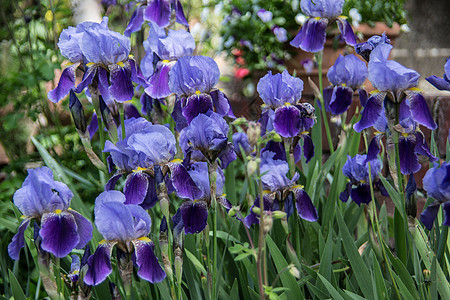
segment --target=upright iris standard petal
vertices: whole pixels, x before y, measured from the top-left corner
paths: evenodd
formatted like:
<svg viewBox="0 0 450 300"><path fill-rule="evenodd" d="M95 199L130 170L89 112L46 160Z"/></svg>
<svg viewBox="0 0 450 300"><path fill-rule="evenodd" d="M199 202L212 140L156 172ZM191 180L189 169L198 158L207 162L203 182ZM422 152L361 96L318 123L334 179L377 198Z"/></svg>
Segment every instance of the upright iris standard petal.
<svg viewBox="0 0 450 300"><path fill-rule="evenodd" d="M367 78L368 74L367 68L365 63L354 55L350 54L345 56L339 55L339 56L333 66L328 70L327 76L330 82L335 86L340 85L345 85L355 89L361 86Z"/></svg>
<svg viewBox="0 0 450 300"><path fill-rule="evenodd" d="M340 16L342 13L343 8L344 0L317 0L319 1L311 0L301 0L301 8L304 13L311 17L316 17L329 18L329 19Z"/></svg>
<svg viewBox="0 0 450 300"><path fill-rule="evenodd" d="M161 282L166 276L165 272L160 265L154 251L155 244L148 238L144 237L133 241L135 249L136 263L138 267L138 270L137 274L142 278L152 283Z"/></svg>
<svg viewBox="0 0 450 300"><path fill-rule="evenodd" d="M260 79L257 86L257 90L261 98L267 106L275 108L282 105L286 103L295 104L300 100L302 94L303 88L303 81L299 78L294 77L289 74L287 70L283 71L283 73L272 75L272 72L270 70L264 77Z"/></svg>
<svg viewBox="0 0 450 300"><path fill-rule="evenodd" d="M63 257L69 254L71 250L77 246L80 240L74 216L67 212L58 212L46 213L42 216L41 223L41 228L38 234L42 237L42 241L41 245L42 249L53 254L57 257Z"/></svg>
<svg viewBox="0 0 450 300"><path fill-rule="evenodd" d="M354 46L356 53L360 55L367 61L369 61L371 52L379 45L382 44L390 44L390 40L387 37L385 33L384 32L381 36L377 36L377 35L371 37L365 42L357 44Z"/></svg>

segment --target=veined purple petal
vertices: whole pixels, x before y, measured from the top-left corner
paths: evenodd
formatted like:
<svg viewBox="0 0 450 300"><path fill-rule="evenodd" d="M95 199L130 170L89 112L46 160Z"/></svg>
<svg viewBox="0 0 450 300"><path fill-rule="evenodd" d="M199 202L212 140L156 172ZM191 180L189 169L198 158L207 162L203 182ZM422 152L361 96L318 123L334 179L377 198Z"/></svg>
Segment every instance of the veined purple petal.
<svg viewBox="0 0 450 300"><path fill-rule="evenodd" d="M155 184L155 180L150 176L148 178L148 187L146 195L143 202L139 205L145 210L147 210L151 208L155 205L158 200L156 188Z"/></svg>
<svg viewBox="0 0 450 300"><path fill-rule="evenodd" d="M414 134L416 138L415 152L421 155L427 156L431 162L437 161L439 159L433 155L432 154L427 144L426 143L425 138L421 132L417 132Z"/></svg>
<svg viewBox="0 0 450 300"><path fill-rule="evenodd" d="M428 230L431 230L432 229L435 218L436 218L439 211L440 205L439 203L432 203L421 213L420 220Z"/></svg>
<svg viewBox="0 0 450 300"><path fill-rule="evenodd" d="M377 157L381 150L381 140L382 136L383 135L379 134L375 136L371 141L368 148L366 162L369 161L371 161L377 159Z"/></svg>
<svg viewBox="0 0 450 300"><path fill-rule="evenodd" d="M144 19L147 21L151 21L155 23L160 27L165 27L169 26L171 13L170 0L147 0L147 6L144 11Z"/></svg>
<svg viewBox="0 0 450 300"><path fill-rule="evenodd" d="M156 69L149 79L149 86L145 89L145 93L147 93L150 97L159 99L164 98L170 95L171 93L169 86L169 73L174 63L165 63L161 61L157 65Z"/></svg>
<svg viewBox="0 0 450 300"><path fill-rule="evenodd" d="M179 0L176 0L172 2L174 2L176 15L176 22L185 26L189 27L189 25L188 21L187 21L181 4Z"/></svg>
<svg viewBox="0 0 450 300"><path fill-rule="evenodd" d="M359 206L363 203L368 204L371 200L370 187L368 183L361 183L363 184L358 184L357 187L352 189L351 192L351 197L353 201L354 202Z"/></svg>
<svg viewBox="0 0 450 300"><path fill-rule="evenodd" d="M89 257L87 264L88 264L88 269L84 277L84 282L88 285L97 285L104 281L112 271L111 260L111 253L114 246L117 242L113 241L109 241L100 244L93 255Z"/></svg>
<svg viewBox="0 0 450 300"><path fill-rule="evenodd" d="M125 119L136 118L140 118L141 116L138 110L134 104L130 103L124 103L124 109Z"/></svg>
<svg viewBox="0 0 450 300"><path fill-rule="evenodd" d="M329 108L332 113L336 115L342 114L343 113L347 111L349 107L352 103L353 90L349 87L340 86L336 86L333 90L333 93L329 104Z"/></svg>
<svg viewBox="0 0 450 300"><path fill-rule="evenodd" d="M80 249L84 247L91 239L92 237L93 227L90 221L89 221L83 216L78 212L74 210L69 208L68 213L72 214L75 220L77 227L77 231L80 238L79 242L75 247L75 248Z"/></svg>
<svg viewBox="0 0 450 300"><path fill-rule="evenodd" d="M133 172L128 175L126 181L124 188L124 194L126 198L125 204L141 204L144 200L146 196L148 188L148 175L142 172Z"/></svg>
<svg viewBox="0 0 450 300"><path fill-rule="evenodd" d="M128 37L130 37L132 32L133 33L141 30L141 28L144 23L144 11L145 7L143 6L138 6L135 10L132 15L125 31L124 30L124 35Z"/></svg>
<svg viewBox="0 0 450 300"><path fill-rule="evenodd" d="M246 133L244 132L237 132L233 134L232 138L234 149L235 150L237 154L241 155L241 146L245 156L249 154L253 151L253 148L250 144Z"/></svg>
<svg viewBox="0 0 450 300"><path fill-rule="evenodd" d="M180 163L168 163L171 174L171 180L173 185L176 190L178 197L185 198L193 200L202 198L203 192L195 183L184 166Z"/></svg>
<svg viewBox="0 0 450 300"><path fill-rule="evenodd" d="M304 190L300 188L295 188L294 191L296 201L296 205L297 211L300 217L305 220L310 221L310 222L317 221L318 217L317 211L312 202L309 196Z"/></svg>
<svg viewBox="0 0 450 300"><path fill-rule="evenodd" d="M186 118L189 124L194 118L200 114L204 114L209 111L213 109L213 104L211 96L207 94L204 93L200 94L195 94L188 97L186 101L186 105L182 109L183 116Z"/></svg>
<svg viewBox="0 0 450 300"><path fill-rule="evenodd" d="M181 206L181 210L182 218L185 228L185 232L192 234L197 233L201 231L205 228L207 224L208 210L207 203L203 201L191 201L189 200L184 202Z"/></svg>
<svg viewBox="0 0 450 300"><path fill-rule="evenodd" d="M410 103L410 108L413 119L422 125L434 131L437 127L437 125L433 119L430 112L427 104L424 98L421 93L412 93L414 94L408 96L413 96L409 99Z"/></svg>
<svg viewBox="0 0 450 300"><path fill-rule="evenodd" d="M299 78L294 77L289 74L287 70L280 73L272 75L272 73L270 70L264 77L260 79L257 86L257 90L259 95L266 105L270 107L275 108L285 104L285 103L296 104L300 99L302 94L303 88L303 81Z"/></svg>
<svg viewBox="0 0 450 300"><path fill-rule="evenodd" d="M301 10L307 15L311 17L316 17L327 18L332 19L341 15L343 10L344 0L301 0Z"/></svg>
<svg viewBox="0 0 450 300"><path fill-rule="evenodd" d="M366 106L368 99L368 95L366 90L361 88L362 89L358 89L359 96L361 105L364 107Z"/></svg>
<svg viewBox="0 0 450 300"><path fill-rule="evenodd" d="M216 90L211 91L210 95L214 104L215 112L222 116L225 116L234 117L233 112L232 114L231 107L229 101L226 97L223 92L218 89L214 89ZM231 111L232 116L228 115Z"/></svg>
<svg viewBox="0 0 450 300"><path fill-rule="evenodd" d="M376 124L377 120L382 117L383 111L383 102L385 94L383 93L379 93L369 98L366 105L363 110L361 119L353 127L355 131L360 132L363 130Z"/></svg>
<svg viewBox="0 0 450 300"><path fill-rule="evenodd" d="M110 88L108 72L103 68L99 67L97 71L98 73L98 89L104 101L107 105L108 107L112 107L114 104L114 100L110 92L109 88Z"/></svg>
<svg viewBox="0 0 450 300"><path fill-rule="evenodd" d="M152 283L160 282L167 276L159 263L157 258L154 252L154 243L148 238L144 237L133 241L135 248L136 263L139 269L137 273L140 277Z"/></svg>
<svg viewBox="0 0 450 300"><path fill-rule="evenodd" d="M275 131L284 137L293 137L298 135L300 127L301 115L300 110L296 107L292 105L287 106L282 106L276 109L275 114L274 125Z"/></svg>
<svg viewBox="0 0 450 300"><path fill-rule="evenodd" d="M97 72L98 67L95 65L88 68L83 75L83 79L82 80L77 86L74 91L76 92L74 93L81 93L92 81Z"/></svg>
<svg viewBox="0 0 450 300"><path fill-rule="evenodd" d="M93 137L96 132L97 132L98 128L98 121L96 113L94 112L92 116L91 121L87 127L89 134L91 141Z"/></svg>
<svg viewBox="0 0 450 300"><path fill-rule="evenodd" d="M406 175L411 173L415 173L419 171L421 166L415 153L415 145L416 144L413 140L412 142L413 136L406 137L399 137L399 147L400 159L401 173Z"/></svg>
<svg viewBox="0 0 450 300"><path fill-rule="evenodd" d="M174 120L176 124L176 130L179 132L181 132L183 128L187 127L188 125L188 123L186 117L185 118L183 114L182 105L183 99L179 100L176 100L175 103L173 111L171 115Z"/></svg>
<svg viewBox="0 0 450 300"><path fill-rule="evenodd" d="M11 242L8 246L8 253L10 257L14 260L18 260L20 255L20 249L24 247L25 243L24 238L24 233L27 228L28 228L31 218L27 218L22 221L22 222L19 227L17 232L13 237Z"/></svg>
<svg viewBox="0 0 450 300"><path fill-rule="evenodd" d="M330 86L325 88L324 87L323 92L324 104L326 111L330 111L329 105L331 101L334 91L334 87L332 86ZM318 99L317 103L320 109L322 109L320 101Z"/></svg>
<svg viewBox="0 0 450 300"><path fill-rule="evenodd" d="M42 249L53 254L57 257L63 257L69 254L80 242L80 237L78 233L78 228L74 216L67 212L54 212L52 213L45 213L41 220L41 228L38 234L42 237L42 241L41 245Z"/></svg>
<svg viewBox="0 0 450 300"><path fill-rule="evenodd" d="M342 36L347 44L352 46L356 45L356 38L351 26L348 20L338 17L337 20L338 27L340 32L341 32Z"/></svg>
<svg viewBox="0 0 450 300"><path fill-rule="evenodd" d="M127 101L132 99L134 94L134 88L131 79L131 70L126 67L122 67L115 65L110 70L110 74L111 86L108 88L111 94L117 102L122 102Z"/></svg>
<svg viewBox="0 0 450 300"><path fill-rule="evenodd" d="M222 169L224 169L233 161L237 159L237 155L236 155L234 147L232 143L227 143L226 147L225 148L220 154L218 157L220 161L220 164L219 164Z"/></svg>
<svg viewBox="0 0 450 300"><path fill-rule="evenodd" d="M52 90L48 93L48 99L54 103L57 103L62 99L68 94L70 90L75 88L75 72L79 64L80 63L76 63L64 69L61 75L57 87Z"/></svg>
<svg viewBox="0 0 450 300"><path fill-rule="evenodd" d="M353 89L359 88L364 82L367 78L368 74L366 63L361 60L353 54L349 54L344 56L340 55L339 56L334 64L328 71L327 76L329 80L332 84L336 86L341 85L345 85Z"/></svg>
<svg viewBox="0 0 450 300"><path fill-rule="evenodd" d="M282 160L286 161L286 152L283 143L279 142L275 142L271 140L267 142L265 146L261 151L261 157L263 157L263 153L267 151L273 152L274 154L275 155L271 158L274 160Z"/></svg>
<svg viewBox="0 0 450 300"><path fill-rule="evenodd" d="M312 139L309 135L304 134L303 136L302 134L303 142L303 154L307 163L309 162L314 155L314 150L315 148Z"/></svg>
<svg viewBox="0 0 450 300"><path fill-rule="evenodd" d="M328 20L323 18L318 19L309 18L302 26L299 32L296 36L290 43L292 47L300 48L304 51L309 52L317 52L322 50L324 46L326 38L326 31Z"/></svg>

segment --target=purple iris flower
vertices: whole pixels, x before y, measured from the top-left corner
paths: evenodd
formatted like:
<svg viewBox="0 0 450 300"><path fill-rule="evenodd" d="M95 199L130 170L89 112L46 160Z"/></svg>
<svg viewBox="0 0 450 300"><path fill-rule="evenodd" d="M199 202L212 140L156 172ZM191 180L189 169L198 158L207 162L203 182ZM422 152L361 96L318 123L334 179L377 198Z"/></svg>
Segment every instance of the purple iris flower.
<svg viewBox="0 0 450 300"><path fill-rule="evenodd" d="M93 227L90 222L75 210L69 208L71 199L74 195L64 183L58 181L54 181L51 169L44 167L33 169L28 169L28 175L23 183L21 188L14 193L14 203L25 217L20 225L18 231L14 236L11 243L8 246L8 252L11 258L15 260L19 259L20 250L25 244L24 237L24 233L33 218L41 226L38 233L42 241L40 247L45 251L50 253L58 257L64 257L70 253L73 248L81 249L91 240Z"/></svg>
<svg viewBox="0 0 450 300"><path fill-rule="evenodd" d="M400 133L399 140L400 165L401 169L401 173L407 175L407 174L416 173L421 169L421 165L419 161L418 155L426 156L431 162L435 162L438 158L432 155L427 144L424 136L417 123L410 118L407 118L399 121L401 122L393 128ZM383 135L381 132L374 137L369 145L367 159L369 161L376 159L378 154L381 150L381 139Z"/></svg>
<svg viewBox="0 0 450 300"><path fill-rule="evenodd" d="M264 210L268 211L283 210L289 215L293 212L293 203L295 203L298 214L302 219L312 222L317 221L318 217L317 211L308 195L301 185L296 185L296 181L300 178L297 172L290 180L286 175L289 171L289 166L287 162L283 160L275 159L276 153L269 151L262 152L260 170L262 175L261 180L265 191L264 202ZM248 227L252 224L259 222L258 216L251 210L250 214L245 218L244 223ZM259 199L255 199L254 206L259 207Z"/></svg>
<svg viewBox="0 0 450 300"><path fill-rule="evenodd" d="M176 22L185 26L190 27L187 21L181 4L179 0L146 0L146 4L139 4L134 12L126 29L124 34L129 37L131 33L136 32L141 30L141 28L145 21L153 22L161 28L169 26L172 12L174 9L176 17Z"/></svg>
<svg viewBox="0 0 450 300"><path fill-rule="evenodd" d="M186 234L193 234L203 231L207 224L208 210L211 204L211 195L208 165L206 162L197 162L190 165L187 169L189 174L192 179L195 186L192 186L193 189L190 197L185 196L186 193L180 194L176 185L174 185L177 195L185 200L179 209L182 218L179 221L179 226L184 227ZM216 200L220 203L226 200L223 199L223 187L225 179L223 172L219 167L216 172Z"/></svg>
<svg viewBox="0 0 450 300"><path fill-rule="evenodd" d="M342 114L343 112L347 111L352 102L352 97L355 90L359 91L361 102L364 106L367 100L367 94L364 89L360 88L368 76L367 68L365 63L354 55L350 54L345 56L339 55L334 65L329 70L327 75L329 80L333 85L324 89L324 101L326 110L331 112L336 115Z"/></svg>
<svg viewBox="0 0 450 300"><path fill-rule="evenodd" d="M271 21L273 17L273 13L264 9L261 9L257 12L257 16L265 23L269 22Z"/></svg>
<svg viewBox="0 0 450 300"><path fill-rule="evenodd" d="M224 93L215 87L219 81L220 71L217 64L212 58L204 56L185 56L180 58L170 71L169 76L169 83L170 91L176 94L178 98L175 104L174 110L172 114L177 124L177 130L180 130L192 121L198 114L205 113L209 110L213 110L222 116L234 117L228 100Z"/></svg>
<svg viewBox="0 0 450 300"><path fill-rule="evenodd" d="M62 54L71 60L78 59L86 63L86 69L82 82L76 87L75 92L80 93L90 84L94 82L98 84L98 89L106 103L111 103L113 99L119 102L131 100L134 94L134 88L132 82L144 85L145 81L139 68L133 58L129 56L131 45L130 39L107 28L108 18L104 17L101 24L94 25L90 22L86 22L79 24L76 29L72 27L64 30L60 37L60 43L62 46ZM75 69L68 72L62 76L57 87L53 90L49 92L49 99L53 102L57 102L63 98L70 90L74 88Z"/></svg>
<svg viewBox="0 0 450 300"><path fill-rule="evenodd" d="M383 44L390 44L390 40L387 37L385 33L384 32L381 36L377 36L377 35L373 36L366 41L368 42L359 43L354 46L356 53L360 55L367 61L369 61L370 55L370 54L378 45Z"/></svg>
<svg viewBox="0 0 450 300"><path fill-rule="evenodd" d="M218 157L219 158L221 167L226 168L230 162L236 159L236 154L232 143L228 142L228 135L229 127L223 117L216 113L209 110L207 114L200 114L193 119L190 124L181 131L180 136L180 145L186 155L190 153L198 158L197 160L202 160L206 159L209 163L214 163Z"/></svg>
<svg viewBox="0 0 450 300"><path fill-rule="evenodd" d="M437 78L439 77L432 75L434 76L427 77L426 80L428 81L439 90L445 90L450 91L450 78L449 80L450 72L450 56L447 60L446 64L444 66L444 72L443 78Z"/></svg>
<svg viewBox="0 0 450 300"><path fill-rule="evenodd" d="M294 47L300 48L305 51L310 52L317 52L323 50L326 38L326 26L336 20L340 31L345 42L350 45L356 45L356 40L351 25L344 16L341 16L344 0L301 0L301 8L304 13L310 17L304 23L296 37L289 43Z"/></svg>
<svg viewBox="0 0 450 300"><path fill-rule="evenodd" d="M94 211L95 215L95 223L98 230L104 238L92 256L88 260L88 269L84 279L85 283L89 285L97 285L104 281L108 275L112 272L111 259L111 254L114 246L117 246L121 251L133 255L138 269L137 275L150 282L154 283L162 281L166 275L159 263L154 251L155 244L148 237L151 227L151 219L147 212L140 206L131 204L126 205L125 195L118 191L105 191L96 198Z"/></svg>
<svg viewBox="0 0 450 300"><path fill-rule="evenodd" d="M349 197L359 206L362 203L368 204L371 200L369 180L369 163L367 160L367 155L360 155L358 154L354 157L347 156L348 158L347 162L343 165L342 171L351 181L347 183L345 191L341 192L339 197L343 202L347 202ZM383 195L388 195L388 194L378 177L382 168L381 162L377 159L370 161L371 168L371 177L373 185L379 188Z"/></svg>
<svg viewBox="0 0 450 300"><path fill-rule="evenodd" d="M450 162L445 162L439 167L435 167L428 170L423 180L423 187L427 192L428 197L433 197L436 201L430 204L421 214L420 219L427 229L431 230L435 219L439 210L439 208L443 203L443 209L445 218L444 219L443 225L450 226Z"/></svg>
<svg viewBox="0 0 450 300"><path fill-rule="evenodd" d="M126 200L125 204L141 204L146 210L156 204L157 198L154 178L148 172L152 173L155 166L163 167L172 161L176 153L176 141L172 132L166 127L162 125L154 125L143 118L132 118L125 120L126 137L123 140L121 126L119 126L117 132L120 140L115 144L108 140L105 144L104 152L110 152L112 163L118 170L111 178L105 188L105 190L112 190L121 176L127 173L127 177L124 189Z"/></svg>
<svg viewBox="0 0 450 300"><path fill-rule="evenodd" d="M164 29L158 27L155 23L150 23L150 30L148 39L143 43L147 54L141 61L141 67L145 78L149 81L149 85L145 88L145 92L151 97L157 99L165 98L171 94L169 87L169 73L172 68L180 57L192 55L195 48L195 43L194 39L190 33L184 30L169 30L167 36Z"/></svg>
<svg viewBox="0 0 450 300"><path fill-rule="evenodd" d="M303 138L305 146L315 148L310 137L307 132L315 123L314 107L308 103L299 103L303 89L303 81L299 78L293 77L285 69L284 73L272 75L271 70L259 81L257 87L258 92L261 98L265 103L260 121L263 126L263 132L274 130L284 138L299 137ZM309 149L303 153L315 153ZM309 162L310 157L306 157Z"/></svg>
<svg viewBox="0 0 450 300"><path fill-rule="evenodd" d="M432 117L425 100L421 93L416 88L420 76L416 71L409 69L394 61L388 59L392 46L388 44L381 44L374 49L370 55L370 60L368 66L369 79L377 90L367 101L363 111L360 121L354 125L354 129L358 132L372 126L379 121L380 118L384 118L384 101L390 101L400 105L400 115L409 116L415 121L424 126L433 130L438 127Z"/></svg>

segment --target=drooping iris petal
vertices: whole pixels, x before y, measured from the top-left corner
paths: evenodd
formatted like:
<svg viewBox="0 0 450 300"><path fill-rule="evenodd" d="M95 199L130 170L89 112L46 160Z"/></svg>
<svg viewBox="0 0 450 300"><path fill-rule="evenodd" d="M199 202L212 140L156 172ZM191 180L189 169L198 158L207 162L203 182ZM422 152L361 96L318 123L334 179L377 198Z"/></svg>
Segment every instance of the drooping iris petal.
<svg viewBox="0 0 450 300"><path fill-rule="evenodd" d="M303 154L306 160L306 162L309 162L314 155L314 145L312 139L309 135L302 135L303 141Z"/></svg>
<svg viewBox="0 0 450 300"><path fill-rule="evenodd" d="M135 248L136 263L139 268L137 274L142 278L152 283L161 282L166 276L165 272L160 265L154 251L155 244L148 238L144 237L133 241Z"/></svg>
<svg viewBox="0 0 450 300"><path fill-rule="evenodd" d="M124 111L125 119L136 118L140 118L141 116L138 110L134 104L130 103L124 103Z"/></svg>
<svg viewBox="0 0 450 300"><path fill-rule="evenodd" d="M213 109L213 104L211 96L207 94L201 93L203 94L196 94L189 96L186 100L186 105L182 108L182 112L188 123L190 123L194 118L200 114L204 114L209 111Z"/></svg>
<svg viewBox="0 0 450 300"><path fill-rule="evenodd" d="M296 205L297 211L300 217L305 220L312 222L317 221L318 217L317 211L312 202L309 196L304 190L300 188L295 188L294 191L296 201Z"/></svg>
<svg viewBox="0 0 450 300"><path fill-rule="evenodd" d="M361 106L365 107L367 103L368 99L368 95L366 90L362 89L360 89L358 90Z"/></svg>
<svg viewBox="0 0 450 300"><path fill-rule="evenodd" d="M432 130L435 130L437 127L437 125L433 119L430 112L427 104L424 97L423 97L421 93L413 93L412 97L409 99L410 103L410 108L413 119L419 123Z"/></svg>
<svg viewBox="0 0 450 300"><path fill-rule="evenodd" d="M144 11L144 20L151 21L155 23L160 27L165 27L169 25L170 21L171 11L170 4L170 0L147 0L147 6Z"/></svg>
<svg viewBox="0 0 450 300"><path fill-rule="evenodd" d="M128 175L124 188L123 192L126 198L125 204L141 204L144 200L146 196L148 188L148 175L142 172L133 172Z"/></svg>
<svg viewBox="0 0 450 300"><path fill-rule="evenodd" d="M237 151L237 154L241 155L241 146L245 155L246 155L250 154L253 150L253 148L250 144L246 133L244 132L237 132L233 134L232 138L233 144L235 151Z"/></svg>
<svg viewBox="0 0 450 300"><path fill-rule="evenodd" d="M202 190L198 188L198 187L193 180L184 166L180 163L169 163L169 168L170 168L172 184L176 190L178 196L182 198L193 199L198 199L202 198L203 194L204 194Z"/></svg>
<svg viewBox="0 0 450 300"><path fill-rule="evenodd" d="M125 28L124 34L125 36L130 37L132 32L133 33L139 31L144 23L144 11L145 7L143 6L138 6L132 15L126 29Z"/></svg>
<svg viewBox="0 0 450 300"><path fill-rule="evenodd" d="M300 48L304 51L309 52L317 52L322 50L324 46L326 38L326 29L328 24L328 20L323 18L315 19L317 18L309 18L302 26L299 32L296 36L290 43L292 47Z"/></svg>
<svg viewBox="0 0 450 300"><path fill-rule="evenodd" d="M362 203L368 204L371 200L370 187L368 183L362 183L364 184L359 184L357 187L352 189L351 192L351 197L354 202L359 205Z"/></svg>
<svg viewBox="0 0 450 300"><path fill-rule="evenodd" d="M291 182L286 175L289 170L289 166L286 161L278 160L273 159L275 153L268 151L262 152L261 161L261 165L260 167L262 175L261 179L263 184L264 189L268 189L271 191L275 191L290 186Z"/></svg>
<svg viewBox="0 0 450 300"><path fill-rule="evenodd" d="M71 89L75 88L75 72L79 64L78 63L70 66L64 69L60 77L58 84L55 89L51 90L48 94L48 99L54 103L57 103L67 95Z"/></svg>
<svg viewBox="0 0 450 300"><path fill-rule="evenodd" d="M84 282L88 285L97 285L104 281L109 275L112 271L111 260L111 256L112 250L114 246L117 242L113 241L104 242L99 245L93 255L89 257L87 264L88 264L88 269L84 277Z"/></svg>
<svg viewBox="0 0 450 300"><path fill-rule="evenodd" d="M210 95L212 99L215 108L215 112L222 116L226 116L234 118L235 117L231 109L231 107L228 99L223 92L218 89L214 89L216 90L211 91Z"/></svg>
<svg viewBox="0 0 450 300"><path fill-rule="evenodd" d="M301 118L301 114L298 108L292 105L282 106L276 109L275 114L274 124L275 131L284 137L293 137L299 134Z"/></svg>
<svg viewBox="0 0 450 300"><path fill-rule="evenodd" d="M430 231L433 226L434 221L436 218L439 211L440 205L439 203L432 203L421 213L420 220L425 226Z"/></svg>
<svg viewBox="0 0 450 300"><path fill-rule="evenodd" d="M333 90L333 92L329 105L329 110L334 114L338 115L343 113L348 110L349 106L352 104L352 100L353 90L349 87L340 86L336 86Z"/></svg>
<svg viewBox="0 0 450 300"><path fill-rule="evenodd" d="M420 170L421 166L415 153L415 141L412 140L412 136L408 137L399 137L399 146L400 162L401 170L402 174L406 174L415 173Z"/></svg>
<svg viewBox="0 0 450 300"><path fill-rule="evenodd" d="M41 245L42 249L53 254L57 257L63 257L69 254L71 250L77 246L80 240L77 230L78 229L73 215L67 212L62 212L58 213L45 213L41 220L41 228L38 234L42 237L42 241Z"/></svg>
<svg viewBox="0 0 450 300"><path fill-rule="evenodd" d="M339 198L341 201L346 202L347 202L351 192L352 188L352 183L350 182L348 182L344 191L340 193Z"/></svg>
<svg viewBox="0 0 450 300"><path fill-rule="evenodd" d="M444 220L442 224L448 226L450 226L450 202L445 202L443 206L444 216Z"/></svg>
<svg viewBox="0 0 450 300"><path fill-rule="evenodd" d="M30 222L30 221L29 217L23 221L22 222L19 227L17 232L12 239L11 243L8 246L8 253L10 257L14 260L18 260L20 255L20 249L24 247L25 243L24 238L24 233L28 226Z"/></svg>
<svg viewBox="0 0 450 300"><path fill-rule="evenodd" d="M201 231L205 228L207 224L208 210L207 203L203 201L190 201L188 200L183 203L181 207L181 212L183 221L185 228L185 232L192 234L197 233Z"/></svg>
<svg viewBox="0 0 450 300"><path fill-rule="evenodd" d="M418 154L423 155L428 157L431 162L437 161L439 159L433 155L432 154L426 143L425 138L421 132L417 132L414 134L416 138L415 152Z"/></svg>
<svg viewBox="0 0 450 300"><path fill-rule="evenodd" d="M110 69L110 78L111 84L109 88L109 91L116 101L120 102L128 101L132 99L134 94L134 88L131 79L131 70L126 67L121 67L113 64L113 68Z"/></svg>
<svg viewBox="0 0 450 300"><path fill-rule="evenodd" d="M445 80L445 78L440 78L436 76L433 75L433 76L428 77L425 79L435 87L440 90L449 91L450 89L450 81Z"/></svg>
<svg viewBox="0 0 450 300"><path fill-rule="evenodd" d="M153 207L159 199L158 200L157 193L155 184L155 180L150 176L148 176L148 187L146 195L143 201L140 205L144 210L147 210Z"/></svg>
<svg viewBox="0 0 450 300"><path fill-rule="evenodd" d="M450 200L450 162L444 162L441 167L436 167L429 169L423 179L423 186L427 193L428 197L431 197L437 200L441 203L445 202Z"/></svg>
<svg viewBox="0 0 450 300"><path fill-rule="evenodd" d="M176 22L183 25L188 27L189 25L189 24L186 18L180 1L179 0L175 0L174 2L176 17Z"/></svg>
<svg viewBox="0 0 450 300"><path fill-rule="evenodd" d="M372 140L369 145L368 151L367 153L367 157L366 161L376 160L379 153L381 150L381 140L382 136L381 134L377 134Z"/></svg>
<svg viewBox="0 0 450 300"><path fill-rule="evenodd" d="M84 247L91 239L92 237L93 227L90 221L89 222L86 218L76 211L72 209L69 209L68 212L69 213L74 217L77 227L77 232L79 236L79 243L74 247L80 249Z"/></svg>
<svg viewBox="0 0 450 300"><path fill-rule="evenodd" d="M337 22L339 30L340 31L342 36L346 43L347 44L352 46L356 45L356 40L355 35L349 22L345 19L341 17L339 17L338 19L337 17Z"/></svg>
<svg viewBox="0 0 450 300"><path fill-rule="evenodd" d="M353 127L355 131L360 132L363 130L376 124L377 120L382 117L383 113L383 106L384 94L380 93L369 98L366 105L363 110L361 120L356 123Z"/></svg>
<svg viewBox="0 0 450 300"><path fill-rule="evenodd" d="M149 84L147 88L145 88L145 93L146 93L153 98L159 99L164 98L170 95L171 93L169 86L169 73L171 69L172 64L162 62L158 62L156 69L152 76L149 79Z"/></svg>
<svg viewBox="0 0 450 300"><path fill-rule="evenodd" d="M221 152L218 157L218 158L220 161L219 166L223 169L227 168L228 165L233 161L237 159L237 156L235 152L235 149L232 143L227 143L227 144L223 150Z"/></svg>

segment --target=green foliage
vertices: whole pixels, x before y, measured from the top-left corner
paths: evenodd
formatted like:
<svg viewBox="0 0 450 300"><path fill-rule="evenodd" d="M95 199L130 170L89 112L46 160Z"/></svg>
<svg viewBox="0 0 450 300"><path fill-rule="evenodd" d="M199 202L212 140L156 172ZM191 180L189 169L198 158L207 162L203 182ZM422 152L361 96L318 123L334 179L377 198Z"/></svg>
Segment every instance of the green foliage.
<svg viewBox="0 0 450 300"><path fill-rule="evenodd" d="M374 26L376 22L386 22L390 28L395 21L401 25L407 23L406 17L407 13L404 7L406 0L346 0L344 4L344 14L348 16L350 9L355 8L361 16L361 20L360 22L369 24L370 26Z"/></svg>

